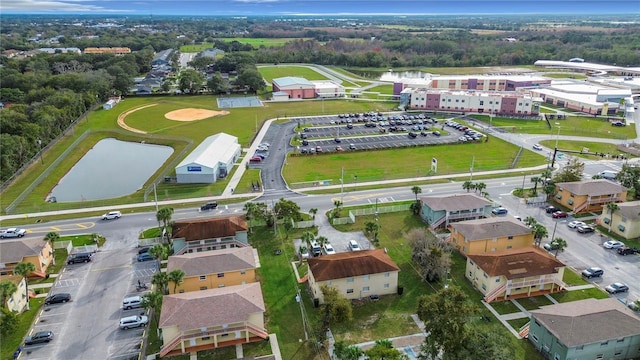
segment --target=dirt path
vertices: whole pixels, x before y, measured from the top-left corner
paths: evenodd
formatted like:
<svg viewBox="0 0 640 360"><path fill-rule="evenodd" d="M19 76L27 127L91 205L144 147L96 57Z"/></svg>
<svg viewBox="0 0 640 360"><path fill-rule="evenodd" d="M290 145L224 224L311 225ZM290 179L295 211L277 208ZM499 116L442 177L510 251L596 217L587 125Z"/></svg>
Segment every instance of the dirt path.
<svg viewBox="0 0 640 360"><path fill-rule="evenodd" d="M122 128L129 131L141 134L147 134L147 132L142 130L137 129L129 126L124 121L127 116L132 113L149 107L155 106L158 104L148 104L150 105L145 105L140 107L134 108L130 110L124 112L119 115L117 120L117 124Z"/></svg>

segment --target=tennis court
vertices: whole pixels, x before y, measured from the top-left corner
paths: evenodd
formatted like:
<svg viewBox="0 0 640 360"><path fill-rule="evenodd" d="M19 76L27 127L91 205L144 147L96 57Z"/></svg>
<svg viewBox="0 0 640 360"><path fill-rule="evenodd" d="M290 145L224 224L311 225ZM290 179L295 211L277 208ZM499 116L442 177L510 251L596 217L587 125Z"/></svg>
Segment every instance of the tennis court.
<svg viewBox="0 0 640 360"><path fill-rule="evenodd" d="M248 97L238 97L218 98L217 100L218 108L233 108L254 107L262 107L263 105L259 98L254 96Z"/></svg>

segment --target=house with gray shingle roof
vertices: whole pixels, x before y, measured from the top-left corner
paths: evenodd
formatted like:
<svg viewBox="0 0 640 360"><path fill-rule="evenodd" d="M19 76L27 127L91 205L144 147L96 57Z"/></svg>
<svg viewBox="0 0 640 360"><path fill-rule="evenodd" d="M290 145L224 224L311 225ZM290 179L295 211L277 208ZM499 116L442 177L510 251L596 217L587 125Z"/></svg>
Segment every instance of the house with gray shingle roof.
<svg viewBox="0 0 640 360"><path fill-rule="evenodd" d="M263 341L268 338L264 323L264 316L265 308L260 283L248 284L168 295L163 298L162 308L158 327L162 330L163 345L160 352L161 357L177 355L259 341Z"/></svg>
<svg viewBox="0 0 640 360"><path fill-rule="evenodd" d="M441 226L446 227L452 222L475 219L485 218L491 216L492 203L484 198L472 193L463 193L459 194L437 195L423 196L419 198L421 205L420 217L428 223L431 229L435 229Z"/></svg>
<svg viewBox="0 0 640 360"><path fill-rule="evenodd" d="M534 245L534 238L531 229L516 219L511 217L493 217L481 219L463 221L450 224L451 234L449 240L464 256L472 254L479 254L528 247Z"/></svg>
<svg viewBox="0 0 640 360"><path fill-rule="evenodd" d="M185 275L182 283L176 286L170 285L169 293L196 291L255 282L257 281L255 271L260 265L257 250L249 247L231 248L212 251L197 252L171 256L168 259L167 272L177 269L184 271Z"/></svg>
<svg viewBox="0 0 640 360"><path fill-rule="evenodd" d="M555 201L567 208L574 213L593 212L599 212L609 203L616 202L614 203L625 202L627 194L627 188L617 183L604 179L584 180L586 181L556 183Z"/></svg>
<svg viewBox="0 0 640 360"><path fill-rule="evenodd" d="M630 202L617 203L619 209L614 211L613 214L605 208L597 219L598 223L608 228L610 227L611 231L626 239L631 239L640 237L640 201L630 201Z"/></svg>
<svg viewBox="0 0 640 360"><path fill-rule="evenodd" d="M636 359L640 357L640 318L624 305L614 298L598 299L588 299L545 306L531 312L531 319L529 326L528 339L545 358L562 360L577 359Z"/></svg>
<svg viewBox="0 0 640 360"><path fill-rule="evenodd" d="M383 248L373 250L353 251L321 256L308 259L308 282L312 295L320 303L324 302L321 287L325 285L337 289L340 295L348 299L358 299L375 295L385 295L397 293L399 268Z"/></svg>

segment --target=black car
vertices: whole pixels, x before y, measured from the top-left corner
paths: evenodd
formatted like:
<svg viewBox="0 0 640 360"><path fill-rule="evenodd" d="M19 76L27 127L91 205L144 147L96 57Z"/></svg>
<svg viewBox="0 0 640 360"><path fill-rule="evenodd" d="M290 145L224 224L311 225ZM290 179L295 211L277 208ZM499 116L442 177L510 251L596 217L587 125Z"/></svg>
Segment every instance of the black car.
<svg viewBox="0 0 640 360"><path fill-rule="evenodd" d="M600 268L595 267L591 267L582 271L581 275L587 278L597 277L601 277L604 273L604 271Z"/></svg>
<svg viewBox="0 0 640 360"><path fill-rule="evenodd" d="M623 246L617 249L617 253L624 256L629 255L634 255L632 254L640 253L640 249Z"/></svg>
<svg viewBox="0 0 640 360"><path fill-rule="evenodd" d="M309 144L308 140L303 140L302 142L302 146L308 146Z"/></svg>
<svg viewBox="0 0 640 360"><path fill-rule="evenodd" d="M36 332L34 335L27 337L25 341L25 345L30 345L42 343L47 343L53 340L54 335L53 332L49 331L39 331L41 332Z"/></svg>
<svg viewBox="0 0 640 360"><path fill-rule="evenodd" d="M44 302L46 305L60 303L65 303L71 300L71 297L69 293L59 293L57 294L49 295L45 300Z"/></svg>
<svg viewBox="0 0 640 360"><path fill-rule="evenodd" d="M417 134L413 132L409 132L408 135L410 138L416 138L417 136Z"/></svg>
<svg viewBox="0 0 640 360"><path fill-rule="evenodd" d="M140 254L147 253L152 246L144 246L138 249L138 254Z"/></svg>
<svg viewBox="0 0 640 360"><path fill-rule="evenodd" d="M72 254L68 259L66 264L86 263L90 262L92 259L92 254L90 253L78 253L76 254Z"/></svg>
<svg viewBox="0 0 640 360"><path fill-rule="evenodd" d="M552 214L558 211L560 211L561 210L553 206L548 206L545 208L545 212L548 214Z"/></svg>
<svg viewBox="0 0 640 360"><path fill-rule="evenodd" d="M210 210L216 209L218 205L217 202L213 201L215 202L209 202L201 206L200 209L201 211Z"/></svg>

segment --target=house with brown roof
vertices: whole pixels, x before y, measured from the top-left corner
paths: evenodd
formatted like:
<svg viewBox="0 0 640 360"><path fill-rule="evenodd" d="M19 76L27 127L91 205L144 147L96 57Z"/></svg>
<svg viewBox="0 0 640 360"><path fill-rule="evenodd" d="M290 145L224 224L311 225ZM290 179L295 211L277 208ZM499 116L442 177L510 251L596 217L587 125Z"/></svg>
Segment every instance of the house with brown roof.
<svg viewBox="0 0 640 360"><path fill-rule="evenodd" d="M170 284L169 289L170 293L180 293L224 287L256 282L256 270L260 265L257 250L250 246L239 248L230 248L213 251L198 252L172 256L168 257L167 272L180 268L185 274L183 281L175 287Z"/></svg>
<svg viewBox="0 0 640 360"><path fill-rule="evenodd" d="M529 326L528 339L545 358L562 360L577 359L640 359L640 318L615 298L597 299L588 299L545 306L531 312L531 319Z"/></svg>
<svg viewBox="0 0 640 360"><path fill-rule="evenodd" d="M10 275L14 274L13 268L20 262L29 262L33 264L36 270L28 276L45 277L48 267L54 263L54 251L51 241L46 241L40 237L35 238L25 238L13 240L4 240L0 242L0 275Z"/></svg>
<svg viewBox="0 0 640 360"><path fill-rule="evenodd" d="M162 333L163 345L160 352L161 357L170 356L265 340L268 336L264 324L264 317L265 307L259 282L247 284L164 296L159 324Z"/></svg>
<svg viewBox="0 0 640 360"><path fill-rule="evenodd" d="M420 197L421 209L420 215L423 220L428 223L431 229L435 229L441 226L446 227L452 222L483 218L491 216L492 203L484 198L472 193L463 193L459 194L440 195L424 196Z"/></svg>
<svg viewBox="0 0 640 360"><path fill-rule="evenodd" d="M337 289L340 294L347 299L357 299L374 295L385 295L397 293L399 268L383 249L374 249L333 254L308 259L308 283L313 296L319 303L323 303L323 296L320 286L325 285Z"/></svg>
<svg viewBox="0 0 640 360"><path fill-rule="evenodd" d="M537 247L527 247L483 254L468 255L465 274L467 278L479 292L483 295L486 302L501 301L524 297L528 297L557 292L563 290L567 286L562 282L565 265L545 251Z"/></svg>
<svg viewBox="0 0 640 360"><path fill-rule="evenodd" d="M5 300L5 308L11 311L18 313L22 313L25 309L27 305L28 299L26 281L24 277L17 275L2 275L0 278L0 283L7 281L15 284L17 289L17 290L8 296Z"/></svg>
<svg viewBox="0 0 640 360"><path fill-rule="evenodd" d="M556 183L555 201L567 208L574 213L593 212L599 212L609 203L615 202L616 203L625 202L627 194L627 188L614 182L604 179L595 179L586 181Z"/></svg>
<svg viewBox="0 0 640 360"><path fill-rule="evenodd" d="M597 219L598 223L608 228L613 232L626 239L631 239L640 237L640 201L631 201L629 202L618 203L619 209L614 211L613 214L605 206L601 214Z"/></svg>
<svg viewBox="0 0 640 360"><path fill-rule="evenodd" d="M172 227L172 234L174 253L179 254L248 246L248 227L245 216L229 216L195 220L175 221Z"/></svg>
<svg viewBox="0 0 640 360"><path fill-rule="evenodd" d="M450 228L451 232L449 240L463 255L478 254L529 247L534 244L534 238L531 229L516 219L511 217L494 217L488 218L458 222L451 224Z"/></svg>

